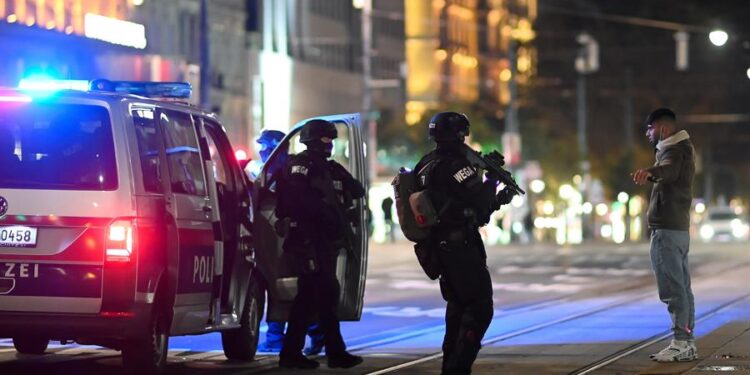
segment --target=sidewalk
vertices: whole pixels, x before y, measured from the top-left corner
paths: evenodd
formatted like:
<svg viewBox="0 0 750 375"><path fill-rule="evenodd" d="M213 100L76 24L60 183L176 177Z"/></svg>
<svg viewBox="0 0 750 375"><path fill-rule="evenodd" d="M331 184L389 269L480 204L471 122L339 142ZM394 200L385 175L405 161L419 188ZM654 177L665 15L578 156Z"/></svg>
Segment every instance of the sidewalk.
<svg viewBox="0 0 750 375"><path fill-rule="evenodd" d="M708 374L712 373L733 374L750 374L750 311L746 311L742 320L732 322L720 328L701 339L697 340L699 355L699 360L693 362L669 364L657 364L639 374L646 375L685 374Z"/></svg>

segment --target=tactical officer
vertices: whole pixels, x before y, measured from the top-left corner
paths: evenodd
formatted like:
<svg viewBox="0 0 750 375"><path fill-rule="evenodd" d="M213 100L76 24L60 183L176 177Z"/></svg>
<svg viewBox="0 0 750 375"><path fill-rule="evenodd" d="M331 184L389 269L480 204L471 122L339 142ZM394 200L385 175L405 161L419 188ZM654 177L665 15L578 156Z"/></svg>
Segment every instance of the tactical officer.
<svg viewBox="0 0 750 375"><path fill-rule="evenodd" d="M362 362L362 358L348 353L340 332L339 321L336 315L340 287L336 278L336 259L352 227L347 218L346 211L353 200L363 198L365 193L362 184L357 181L340 164L327 159L332 156L333 141L337 136L335 125L325 120L315 119L307 122L301 131L300 141L308 147L302 153L290 156L279 183L277 215L289 218L289 232L284 243L284 251L290 253L295 261L298 280L298 291L291 310L288 329L280 356L279 366L287 368L314 369L320 364L301 355L306 330L316 312L324 335L328 368L350 368Z"/></svg>
<svg viewBox="0 0 750 375"><path fill-rule="evenodd" d="M265 163L267 163L272 153L281 142L286 134L277 130L267 129L262 131L256 142L260 147L259 151L260 161L256 160L251 161L248 174L252 182L256 180ZM286 322L267 320L267 325L266 340L258 347L258 351L263 352L280 352L285 335ZM309 327L308 332L311 342L311 346L305 350L306 353L313 354L319 354L323 346L323 335L318 325L313 323ZM273 164L269 166L268 171L271 176L276 176L278 171L284 166L285 160L283 152L275 159ZM274 310L272 299L269 299L269 310Z"/></svg>
<svg viewBox="0 0 750 375"><path fill-rule="evenodd" d="M505 188L496 194L499 179L489 174L483 179L482 171L469 163L465 155L468 147L464 143L464 139L469 133L470 122L464 114L453 112L443 112L434 116L429 124L429 138L436 142L436 149L422 158L414 169L418 174L419 182L429 193L435 208L440 213L437 226L433 227L427 240L420 242L416 246L427 246L437 256L440 269L440 287L443 298L447 301L446 319L446 331L443 343L443 374L468 374L481 346L481 341L492 319L493 307L491 278L486 265L486 253L478 228L488 222L491 214L503 204L509 203L513 196L512 190Z"/></svg>

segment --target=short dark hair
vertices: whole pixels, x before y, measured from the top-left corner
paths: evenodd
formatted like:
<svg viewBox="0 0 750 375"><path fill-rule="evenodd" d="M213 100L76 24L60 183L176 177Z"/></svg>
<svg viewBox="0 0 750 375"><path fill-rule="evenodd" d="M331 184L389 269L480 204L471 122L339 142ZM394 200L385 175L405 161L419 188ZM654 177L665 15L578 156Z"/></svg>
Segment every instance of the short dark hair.
<svg viewBox="0 0 750 375"><path fill-rule="evenodd" d="M671 109L667 108L659 108L653 111L649 115L646 120L646 126L650 125L659 120L666 119L673 123L676 123L676 115Z"/></svg>

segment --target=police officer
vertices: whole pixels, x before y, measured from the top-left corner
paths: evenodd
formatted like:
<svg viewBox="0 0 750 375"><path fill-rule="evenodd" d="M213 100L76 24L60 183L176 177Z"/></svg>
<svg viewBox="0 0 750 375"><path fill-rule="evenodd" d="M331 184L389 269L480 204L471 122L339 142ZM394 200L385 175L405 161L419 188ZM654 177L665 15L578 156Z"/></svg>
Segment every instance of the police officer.
<svg viewBox="0 0 750 375"><path fill-rule="evenodd" d="M289 218L289 232L284 243L284 250L293 256L298 277L298 291L291 310L288 329L280 356L279 366L286 368L313 369L318 367L319 363L302 355L301 351L304 345L305 332L315 313L317 313L324 336L328 367L335 368L350 368L362 362L362 358L348 353L340 331L339 321L336 315L340 287L336 278L336 259L351 226L346 217L347 204L364 196L364 188L340 164L327 159L332 156L333 141L337 136L335 125L325 120L315 119L307 122L301 131L300 141L308 147L302 153L290 156L279 183L277 215Z"/></svg>
<svg viewBox="0 0 750 375"><path fill-rule="evenodd" d="M481 170L471 165L465 157L467 148L463 140L469 133L470 122L465 115L454 112L443 112L434 116L429 124L429 138L436 142L436 149L423 157L415 167L420 184L429 192L436 210L441 213L437 226L432 228L429 238L416 246L427 246L437 254L440 267L440 287L443 298L447 301L446 319L446 332L444 336L442 374L468 374L481 346L481 341L492 319L493 307L491 278L486 265L486 253L478 228L488 222L491 214L503 204L508 204L514 194L507 188L496 194L498 179L490 175L483 178Z"/></svg>
<svg viewBox="0 0 750 375"><path fill-rule="evenodd" d="M260 147L259 151L260 161L256 160L251 161L248 170L248 174L251 181L254 182L257 178L263 166L268 160L275 149L281 142L285 136L285 133L277 130L266 129L262 131L256 142ZM283 160L279 160L271 166L274 170L270 172L274 174L276 170L283 166Z"/></svg>
<svg viewBox="0 0 750 375"><path fill-rule="evenodd" d="M272 153L281 142L286 134L277 130L267 129L262 131L256 142L260 147L259 151L260 161L255 160L251 161L248 174L252 182L256 180L265 163L267 163ZM285 335L286 321L275 321L267 320L267 325L266 340L258 347L258 351L263 352L280 352ZM306 353L313 354L317 354L321 352L323 345L323 335L318 325L313 323L309 327L308 332L311 342L310 348L306 349ZM277 172L284 166L285 162L284 154L280 154L268 170L272 176L276 176ZM271 303L269 310L274 308Z"/></svg>

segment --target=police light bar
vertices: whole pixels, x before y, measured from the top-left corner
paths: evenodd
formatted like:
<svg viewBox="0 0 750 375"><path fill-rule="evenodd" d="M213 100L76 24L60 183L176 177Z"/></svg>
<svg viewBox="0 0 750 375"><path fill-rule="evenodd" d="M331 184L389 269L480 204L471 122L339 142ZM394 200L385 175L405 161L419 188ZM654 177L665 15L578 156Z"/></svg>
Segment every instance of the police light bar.
<svg viewBox="0 0 750 375"><path fill-rule="evenodd" d="M150 82L128 81L111 81L103 79L98 79L90 82L90 89L94 91L103 91L137 95L152 98L166 98L189 99L192 94L192 86L186 82Z"/></svg>
<svg viewBox="0 0 750 375"><path fill-rule="evenodd" d="M43 91L47 92L65 90L70 90L87 91L89 88L89 81L85 80L62 80L46 79L24 78L19 83L18 87L20 90L33 91Z"/></svg>

